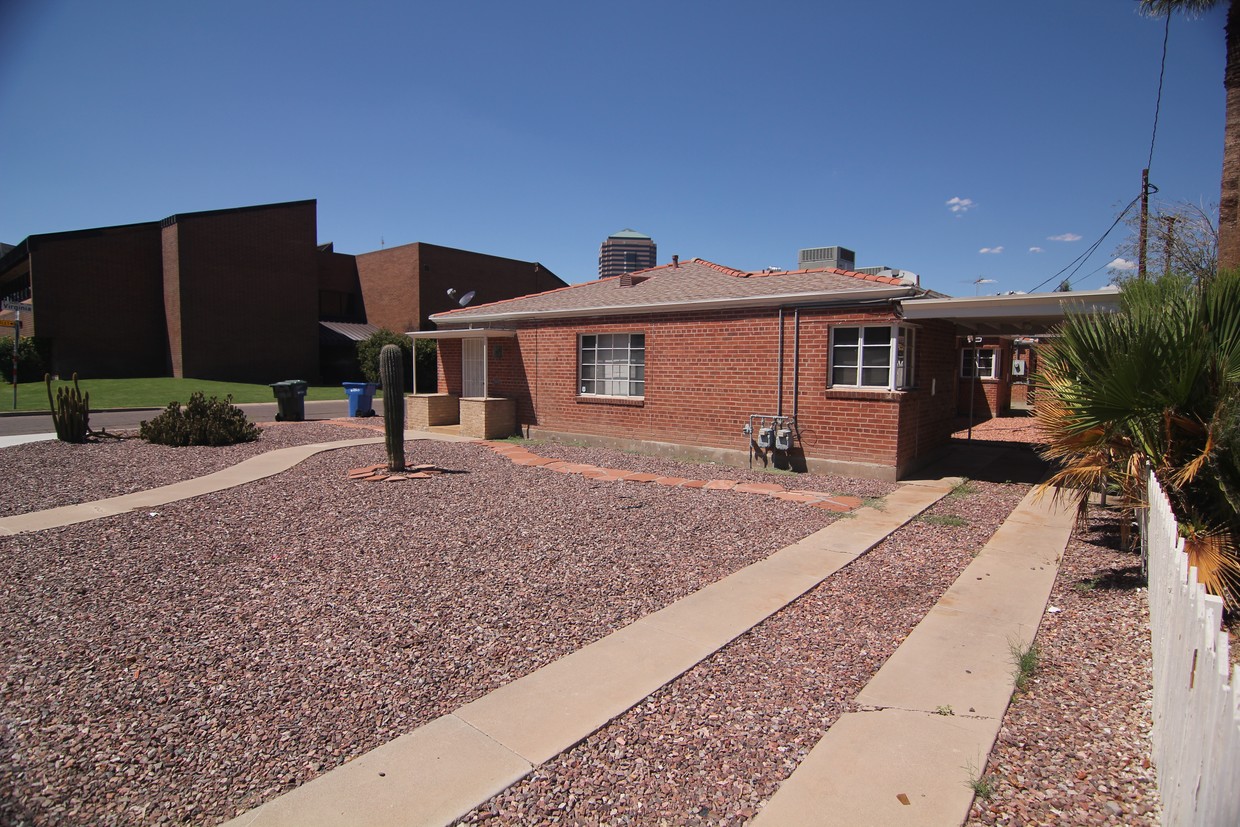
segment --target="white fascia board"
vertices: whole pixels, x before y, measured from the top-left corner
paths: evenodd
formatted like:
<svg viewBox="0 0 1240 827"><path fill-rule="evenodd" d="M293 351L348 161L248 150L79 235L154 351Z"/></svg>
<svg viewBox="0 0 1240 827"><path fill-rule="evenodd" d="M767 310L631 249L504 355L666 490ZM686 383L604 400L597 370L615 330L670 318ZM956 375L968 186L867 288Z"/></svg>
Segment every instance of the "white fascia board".
<svg viewBox="0 0 1240 827"><path fill-rule="evenodd" d="M1117 310L1120 304L1119 291L1105 290L1005 296L965 297L906 301L901 305L906 319L914 319L1020 317L1030 318L1047 317L1059 317L1071 312L1109 312Z"/></svg>
<svg viewBox="0 0 1240 827"><path fill-rule="evenodd" d="M497 338L516 338L516 329L498 328L463 328L456 329L425 331L410 331L405 334L412 339L455 339L478 338L486 339Z"/></svg>
<svg viewBox="0 0 1240 827"><path fill-rule="evenodd" d="M433 314L429 319L444 324L459 324L541 318L559 318L581 316L591 317L655 313L682 310L687 312L720 309L767 307L776 308L782 305L808 304L849 300L905 298L916 292L916 288L909 286L893 286L878 289L788 294L665 302L636 305L574 308L568 309L502 312L472 315L460 319L444 314Z"/></svg>

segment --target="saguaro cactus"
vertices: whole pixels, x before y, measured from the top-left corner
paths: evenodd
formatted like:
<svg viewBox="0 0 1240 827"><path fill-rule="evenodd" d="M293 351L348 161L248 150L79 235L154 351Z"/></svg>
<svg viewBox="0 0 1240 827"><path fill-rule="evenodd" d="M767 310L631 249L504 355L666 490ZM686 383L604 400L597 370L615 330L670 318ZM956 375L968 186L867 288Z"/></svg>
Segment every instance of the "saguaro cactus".
<svg viewBox="0 0 1240 827"><path fill-rule="evenodd" d="M380 374L383 390L384 428L389 470L399 472L405 469L404 439L405 421L405 402L404 398L402 352L399 346L390 344L381 349L379 358Z"/></svg>
<svg viewBox="0 0 1240 827"><path fill-rule="evenodd" d="M59 387L53 400L50 374L45 374L45 382L58 440L73 443L84 443L89 433L89 392L83 395L78 385L76 372L73 377L73 388Z"/></svg>

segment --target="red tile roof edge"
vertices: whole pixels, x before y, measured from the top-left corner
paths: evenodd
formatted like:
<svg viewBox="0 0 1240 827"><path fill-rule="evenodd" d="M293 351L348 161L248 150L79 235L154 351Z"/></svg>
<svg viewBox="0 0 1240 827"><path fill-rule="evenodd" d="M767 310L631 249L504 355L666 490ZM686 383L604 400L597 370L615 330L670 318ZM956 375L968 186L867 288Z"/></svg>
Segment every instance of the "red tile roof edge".
<svg viewBox="0 0 1240 827"><path fill-rule="evenodd" d="M677 269L678 264L694 263L708 267L730 276L739 278L760 277L771 277L817 273L830 273L870 281L899 286L905 283L897 278L865 274L837 268L802 269L791 271L742 271L699 258L677 263L670 263L632 272L628 276L650 274L656 271ZM457 312L501 305L538 296L542 296L604 282L620 280L621 276L611 276L532 294L441 312L434 316L449 316Z"/></svg>
<svg viewBox="0 0 1240 827"><path fill-rule="evenodd" d="M621 276L611 276L577 284L572 284L537 293L465 307L434 314L436 316L444 316L463 311L504 304L515 301L523 300L535 297L548 295L581 287L585 285L618 280Z"/></svg>
<svg viewBox="0 0 1240 827"><path fill-rule="evenodd" d="M867 274L836 268L806 268L808 269L771 271L752 271L744 275L752 277L772 277L818 273L828 273L866 280L895 285L904 285L903 281L897 278Z"/></svg>

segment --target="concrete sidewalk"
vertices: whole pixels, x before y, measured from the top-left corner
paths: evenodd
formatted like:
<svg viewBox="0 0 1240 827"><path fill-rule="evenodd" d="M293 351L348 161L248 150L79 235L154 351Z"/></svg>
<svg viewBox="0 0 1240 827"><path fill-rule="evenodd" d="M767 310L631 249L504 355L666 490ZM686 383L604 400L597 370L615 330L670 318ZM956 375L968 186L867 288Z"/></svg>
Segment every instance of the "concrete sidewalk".
<svg viewBox="0 0 1240 827"><path fill-rule="evenodd" d="M956 827L964 822L974 795L970 783L981 775L1014 689L1014 649L1025 649L1034 640L1075 520L1075 511L1029 493L973 561L855 699L867 711L847 713L839 719L751 823L759 827L839 826L844 827Z"/></svg>
<svg viewBox="0 0 1240 827"><path fill-rule="evenodd" d="M168 485L111 498L0 518L0 537L85 522L104 517L157 506L234 487L287 471L314 454L346 447L383 443L383 437L369 437L358 439L309 444L268 451L212 474ZM409 430L405 431L405 440L474 441L465 438Z"/></svg>

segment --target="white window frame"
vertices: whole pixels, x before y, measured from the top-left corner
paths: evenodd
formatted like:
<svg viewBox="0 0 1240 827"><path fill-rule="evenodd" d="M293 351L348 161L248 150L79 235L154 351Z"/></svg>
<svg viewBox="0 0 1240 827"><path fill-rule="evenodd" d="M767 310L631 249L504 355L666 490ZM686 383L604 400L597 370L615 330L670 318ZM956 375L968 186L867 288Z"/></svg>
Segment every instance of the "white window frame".
<svg viewBox="0 0 1240 827"><path fill-rule="evenodd" d="M983 346L971 347L967 346L961 349L960 372L960 379L973 379L973 352L983 353L987 352L991 353L989 366L979 364L977 378L992 380L998 378L999 352L998 348Z"/></svg>
<svg viewBox="0 0 1240 827"><path fill-rule="evenodd" d="M884 390L891 391L906 390L915 388L916 345L916 327L906 324L892 323L888 324L864 324L832 325L830 333L830 348L827 379L828 387L864 390ZM872 355L887 349L886 365L869 365L868 370L885 369L886 381L881 384L864 382L866 370L865 357L866 352ZM866 330L885 329L889 330L887 342L866 343ZM837 341L838 334L844 330L857 331L857 344ZM853 382L841 381L837 376L837 369L842 372L854 370ZM848 352L853 349L857 350L855 355Z"/></svg>
<svg viewBox="0 0 1240 827"><path fill-rule="evenodd" d="M641 332L599 333L579 333L577 344L577 387L579 396L642 399L645 395L645 334Z"/></svg>

